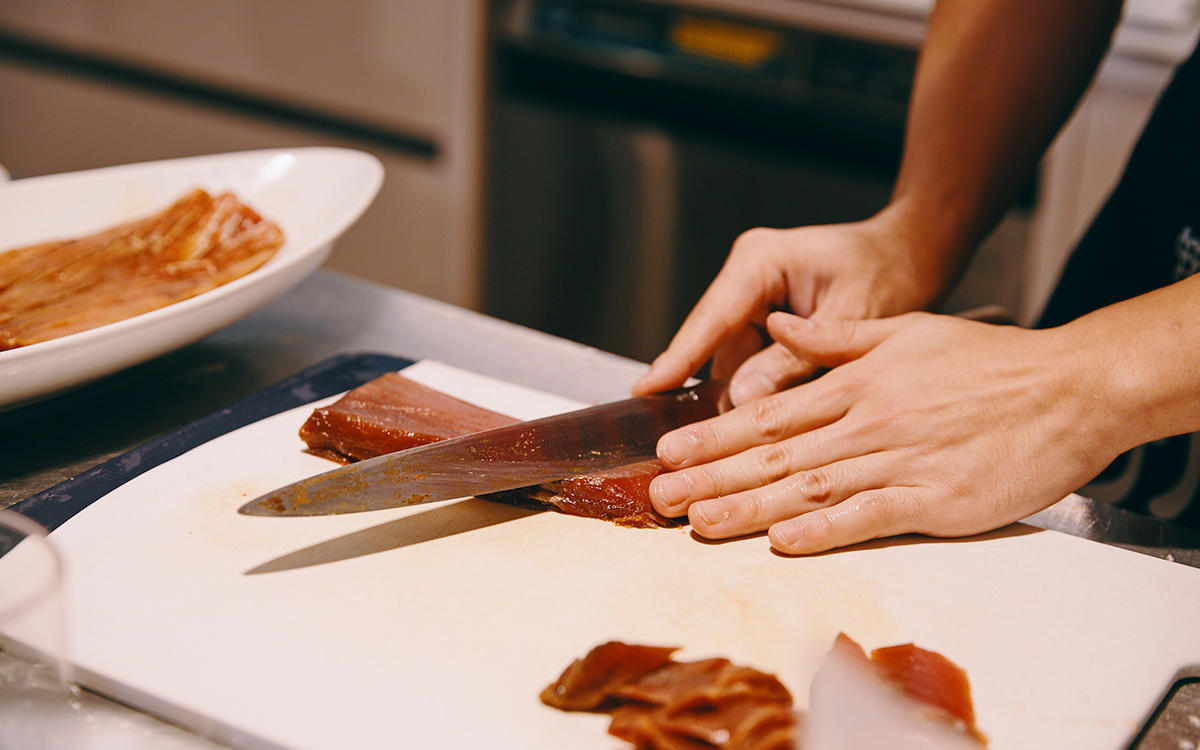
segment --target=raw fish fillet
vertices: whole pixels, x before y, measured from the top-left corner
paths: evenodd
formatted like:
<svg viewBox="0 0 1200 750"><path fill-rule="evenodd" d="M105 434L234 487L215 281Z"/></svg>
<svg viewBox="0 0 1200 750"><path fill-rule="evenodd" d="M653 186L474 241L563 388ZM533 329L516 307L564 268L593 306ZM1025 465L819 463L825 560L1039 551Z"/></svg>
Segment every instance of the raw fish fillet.
<svg viewBox="0 0 1200 750"><path fill-rule="evenodd" d="M575 660L556 681L543 691L541 698L544 703L565 710L605 710L613 708L620 703L614 690L635 683L652 671L673 662L670 656L678 649L671 647L657 647L625 644L620 642L610 642L596 647L584 658Z"/></svg>
<svg viewBox="0 0 1200 750"><path fill-rule="evenodd" d="M417 383L396 373L388 373L351 391L332 405L316 409L300 429L300 436L312 453L346 463L514 423L515 419L482 408Z"/></svg>
<svg viewBox="0 0 1200 750"><path fill-rule="evenodd" d="M558 680L543 691L540 698L548 705L566 710L609 711L613 717L608 732L635 745L640 750L793 750L799 718L792 708L793 697L776 677L748 667L735 665L723 657L682 663L669 658L675 649L610 642L593 648L585 657L572 663Z"/></svg>
<svg viewBox="0 0 1200 750"><path fill-rule="evenodd" d="M444 394L395 373L388 373L355 389L330 406L316 409L300 429L300 436L313 454L346 463L513 423L517 420ZM621 525L637 527L673 526L681 522L660 516L652 507L648 493L649 481L663 470L657 461L648 461L600 474L581 475L538 487L496 493L487 497L506 502L546 504L565 514L610 520Z"/></svg>
<svg viewBox="0 0 1200 750"><path fill-rule="evenodd" d="M851 639L841 633L812 681L810 710L796 712L788 689L772 675L719 658L679 663L670 658L676 649L611 642L593 648L585 657L575 660L540 696L544 704L567 711L610 712L612 719L608 732L631 743L639 750L863 750L870 747L897 750L979 750L987 741L975 726L968 682L964 671L940 654L909 644L874 650L870 657Z"/></svg>
<svg viewBox="0 0 1200 750"><path fill-rule="evenodd" d="M202 293L247 274L265 263L283 243L283 233L277 225L264 219L229 192L213 197L199 189L191 191L160 213L77 239L48 242L0 253L0 350L15 348L79 332L148 312Z"/></svg>

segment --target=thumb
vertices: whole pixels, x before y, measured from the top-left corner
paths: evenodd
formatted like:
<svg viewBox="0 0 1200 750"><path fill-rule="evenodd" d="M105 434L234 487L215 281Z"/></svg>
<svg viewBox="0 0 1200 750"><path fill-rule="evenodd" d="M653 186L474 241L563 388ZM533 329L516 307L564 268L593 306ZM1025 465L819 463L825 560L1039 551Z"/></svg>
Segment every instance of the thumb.
<svg viewBox="0 0 1200 750"><path fill-rule="evenodd" d="M774 340L784 346L796 356L824 368L832 368L861 357L884 341L907 322L906 316L867 320L816 320L776 311L767 317L767 331Z"/></svg>

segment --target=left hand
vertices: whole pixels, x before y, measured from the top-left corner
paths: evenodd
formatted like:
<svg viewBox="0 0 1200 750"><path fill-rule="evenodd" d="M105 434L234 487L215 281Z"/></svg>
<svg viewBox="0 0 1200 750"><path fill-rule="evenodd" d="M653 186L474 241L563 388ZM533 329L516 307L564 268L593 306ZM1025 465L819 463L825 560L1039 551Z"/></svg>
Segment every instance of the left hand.
<svg viewBox="0 0 1200 750"><path fill-rule="evenodd" d="M656 478L649 489L653 505L666 516L687 515L695 532L707 538L726 538L766 530L773 547L790 554L812 553L911 531L936 536L957 536L983 532L1020 519L1064 497L1098 474L1122 450L1120 422L1092 396L1095 367L1088 367L1088 340L1075 341L1068 327L1037 331L923 313L866 321L818 321L775 312L767 320L769 335L799 357L833 369L819 378L664 435L657 448L660 459L670 472Z"/></svg>

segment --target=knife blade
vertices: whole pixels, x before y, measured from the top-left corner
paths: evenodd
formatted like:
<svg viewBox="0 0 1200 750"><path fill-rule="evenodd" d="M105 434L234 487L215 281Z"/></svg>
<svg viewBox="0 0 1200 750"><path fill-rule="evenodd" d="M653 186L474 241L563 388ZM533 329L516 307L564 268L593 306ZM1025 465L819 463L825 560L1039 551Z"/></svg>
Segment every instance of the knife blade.
<svg viewBox="0 0 1200 750"><path fill-rule="evenodd" d="M728 380L710 380L691 387L595 406L403 450L358 462L290 484L246 503L238 511L245 516L303 516L337 514L383 509L502 491L549 482L576 475L600 472L654 458L658 437L672 429L716 415L727 388Z"/></svg>

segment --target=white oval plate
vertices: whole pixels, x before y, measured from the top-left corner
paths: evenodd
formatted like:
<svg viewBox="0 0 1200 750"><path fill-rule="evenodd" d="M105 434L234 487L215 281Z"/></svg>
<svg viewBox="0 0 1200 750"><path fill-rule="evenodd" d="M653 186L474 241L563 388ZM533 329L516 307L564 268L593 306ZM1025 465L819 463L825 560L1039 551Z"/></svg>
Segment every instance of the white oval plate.
<svg viewBox="0 0 1200 750"><path fill-rule="evenodd" d="M251 151L133 164L0 183L0 252L41 241L85 235L163 209L190 188L200 187L212 192L229 190L265 217L280 224L286 240L277 253L258 270L205 293L153 311L60 338L0 352L0 408L7 408L92 380L181 347L231 323L292 288L324 261L334 242L369 206L382 183L383 167L373 155L349 149L315 147L309 148Z"/></svg>

